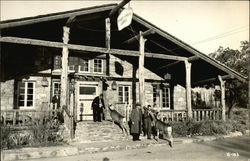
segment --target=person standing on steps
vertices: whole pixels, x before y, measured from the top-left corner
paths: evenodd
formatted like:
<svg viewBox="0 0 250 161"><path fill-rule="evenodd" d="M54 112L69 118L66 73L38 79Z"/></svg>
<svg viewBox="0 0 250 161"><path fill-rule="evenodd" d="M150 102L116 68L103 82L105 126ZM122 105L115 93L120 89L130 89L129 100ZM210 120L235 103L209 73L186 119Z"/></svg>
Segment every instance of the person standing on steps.
<svg viewBox="0 0 250 161"><path fill-rule="evenodd" d="M140 140L139 136L140 138L141 128L141 124L142 114L140 108L141 105L138 102L135 107L132 109L131 114L130 121L131 119L130 123L131 121L131 133L133 137L133 141L140 141Z"/></svg>
<svg viewBox="0 0 250 161"><path fill-rule="evenodd" d="M102 122L100 121L104 120L104 115L103 110L105 107L104 105L103 94L100 94L100 96L95 97L92 103L93 117L93 121L95 122L97 121Z"/></svg>
<svg viewBox="0 0 250 161"><path fill-rule="evenodd" d="M151 111L150 112L151 108L150 110L151 106L149 104L148 106L144 108L144 121L143 119L144 123L144 125L146 136L147 134L147 139L151 139L152 128L152 124L153 118Z"/></svg>

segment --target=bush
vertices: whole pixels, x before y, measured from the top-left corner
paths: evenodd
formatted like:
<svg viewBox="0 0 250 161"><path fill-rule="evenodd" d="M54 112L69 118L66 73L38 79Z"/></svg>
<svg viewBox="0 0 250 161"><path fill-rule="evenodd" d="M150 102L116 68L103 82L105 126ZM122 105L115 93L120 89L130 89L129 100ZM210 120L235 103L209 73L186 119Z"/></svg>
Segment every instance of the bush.
<svg viewBox="0 0 250 161"><path fill-rule="evenodd" d="M31 129L24 129L17 131L15 131L15 129L8 127L1 127L1 149L8 149L19 148L25 146L34 146L47 145L52 144L50 143L56 144L62 141L62 137L58 133L60 125L59 121L58 121L54 119L50 119L46 117L45 117L41 120L34 120L33 125L29 128Z"/></svg>
<svg viewBox="0 0 250 161"><path fill-rule="evenodd" d="M44 143L42 144L49 142L54 142L58 141L58 137L56 133L59 129L60 124L59 123L57 120L51 119L44 117L43 122L41 122L38 120L34 121L33 125L31 129L33 133L33 144L39 144Z"/></svg>
<svg viewBox="0 0 250 161"><path fill-rule="evenodd" d="M5 149L9 147L9 143L8 138L9 138L11 133L10 128L6 127L1 127L0 137L1 141L0 144L1 142L0 146L1 144L1 149Z"/></svg>
<svg viewBox="0 0 250 161"><path fill-rule="evenodd" d="M189 120L182 122L173 122L169 124L172 126L173 132L173 136L176 137L184 137L190 135L211 135L228 134L231 132L239 131L244 132L247 128L247 127L243 125L238 123L237 121L234 121L208 120L198 122L190 119L191 120Z"/></svg>

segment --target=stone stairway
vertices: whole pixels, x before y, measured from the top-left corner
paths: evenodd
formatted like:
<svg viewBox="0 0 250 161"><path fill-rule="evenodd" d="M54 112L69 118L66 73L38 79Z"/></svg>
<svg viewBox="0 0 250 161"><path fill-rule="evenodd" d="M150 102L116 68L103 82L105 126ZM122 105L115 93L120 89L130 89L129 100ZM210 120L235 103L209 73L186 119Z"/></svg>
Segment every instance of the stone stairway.
<svg viewBox="0 0 250 161"><path fill-rule="evenodd" d="M78 122L76 126L75 137L72 141L76 143L96 143L114 141L120 141L131 140L131 136L129 135L123 134L121 129L120 129L118 125L114 124L110 121L97 122L89 121L81 121L83 122ZM129 134L129 129L127 126L127 128Z"/></svg>

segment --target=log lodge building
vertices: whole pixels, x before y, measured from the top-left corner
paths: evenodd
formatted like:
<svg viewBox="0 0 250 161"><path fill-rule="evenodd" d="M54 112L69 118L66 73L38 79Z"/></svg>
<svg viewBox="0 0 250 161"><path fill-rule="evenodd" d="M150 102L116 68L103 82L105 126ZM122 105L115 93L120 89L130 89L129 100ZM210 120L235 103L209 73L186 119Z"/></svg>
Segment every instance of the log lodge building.
<svg viewBox="0 0 250 161"><path fill-rule="evenodd" d="M215 115L218 111L220 119L225 119L225 95L224 88L226 80L235 79L246 82L246 78L233 70L206 55L147 21L134 13L131 25L118 32L116 23L117 13L109 18L109 13L117 4L110 4L76 10L19 19L3 21L1 23L1 110L4 115L4 111L47 110L51 108L52 97L58 95L60 99L60 108L65 106L75 120L92 120L91 102L96 96L103 92L105 104L113 103L119 111L127 116L127 112L139 101L144 105L150 105L158 110L170 120L187 117L206 118L215 119ZM221 88L221 105L219 110L205 113L192 109L191 96L192 88L199 87L210 83L218 84ZM143 36L147 39L143 53L144 57L139 49L142 45L140 41Z"/></svg>

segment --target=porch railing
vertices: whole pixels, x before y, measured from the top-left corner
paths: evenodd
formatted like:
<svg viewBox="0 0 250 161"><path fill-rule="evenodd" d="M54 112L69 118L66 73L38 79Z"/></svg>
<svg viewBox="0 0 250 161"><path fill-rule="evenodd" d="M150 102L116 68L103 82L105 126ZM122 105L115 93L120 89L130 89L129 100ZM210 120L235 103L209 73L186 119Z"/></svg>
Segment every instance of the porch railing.
<svg viewBox="0 0 250 161"><path fill-rule="evenodd" d="M161 112L161 119L165 122L169 122L174 121L178 122L179 121L183 121L187 119L187 110L164 110L162 111Z"/></svg>
<svg viewBox="0 0 250 161"><path fill-rule="evenodd" d="M57 117L58 112L61 112L61 110L54 110L56 109L50 110L22 110L15 109L11 110L1 110L1 116L0 121L1 119L1 125L6 126L32 126L34 121L42 122L45 120L43 119L48 119Z"/></svg>
<svg viewBox="0 0 250 161"><path fill-rule="evenodd" d="M222 116L222 112L221 109L217 108L215 109L193 109L192 112L193 119L196 121L209 120L221 120ZM161 113L161 119L165 122L170 122L174 121L176 122L183 121L187 120L187 110L162 110Z"/></svg>
<svg viewBox="0 0 250 161"><path fill-rule="evenodd" d="M194 120L198 121L205 120L221 120L222 118L222 110L218 108L214 109L193 109L193 116Z"/></svg>

